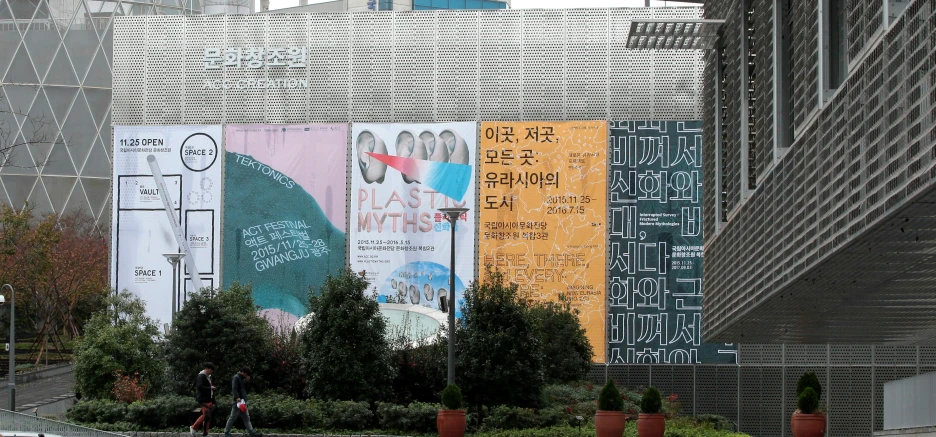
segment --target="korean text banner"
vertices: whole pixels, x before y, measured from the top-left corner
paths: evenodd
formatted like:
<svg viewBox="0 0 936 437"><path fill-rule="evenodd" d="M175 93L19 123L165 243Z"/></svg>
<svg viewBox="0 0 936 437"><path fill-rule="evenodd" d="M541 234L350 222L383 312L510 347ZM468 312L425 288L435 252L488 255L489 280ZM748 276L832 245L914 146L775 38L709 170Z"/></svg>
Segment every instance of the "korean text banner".
<svg viewBox="0 0 936 437"><path fill-rule="evenodd" d="M174 304L180 308L188 292L200 288L217 286L220 269L220 260L221 126L114 126L114 162L112 250L111 283L116 290L129 290L146 302L148 315L161 324L170 322ZM188 253L180 262L177 276L173 278L173 269L165 255Z"/></svg>
<svg viewBox="0 0 936 437"><path fill-rule="evenodd" d="M477 144L477 125L472 123L408 124L356 124L352 124L352 193L351 197L350 264L355 271L366 271L366 277L379 295L380 302L395 301L402 297L405 303L437 309L452 296L449 283L449 268L451 229L446 218L437 209L447 207L472 207L475 203L475 156ZM460 216L455 227L456 277L454 294L456 301L456 316L460 313L461 296L465 288L474 277L475 253L475 215L470 211Z"/></svg>
<svg viewBox="0 0 936 437"><path fill-rule="evenodd" d="M665 363L669 364L736 363L736 348L732 345L704 344L701 339L703 290L702 277L703 261L702 206L702 131L700 121L624 121L611 123L610 238L610 331L609 346L611 363Z"/></svg>
<svg viewBox="0 0 936 437"><path fill-rule="evenodd" d="M607 123L603 121L580 122L486 122L481 125L481 175L479 269L490 267L505 274L507 281L517 283L524 297L547 301L557 300L561 294L571 299L596 355L594 360L603 361L605 346L605 237L607 174Z"/></svg>
<svg viewBox="0 0 936 437"><path fill-rule="evenodd" d="M276 324L291 324L306 313L309 288L318 289L329 274L336 274L344 267L346 250L347 124L314 124L310 125L226 125L224 280L226 286L236 282L251 285L254 300L267 318Z"/></svg>

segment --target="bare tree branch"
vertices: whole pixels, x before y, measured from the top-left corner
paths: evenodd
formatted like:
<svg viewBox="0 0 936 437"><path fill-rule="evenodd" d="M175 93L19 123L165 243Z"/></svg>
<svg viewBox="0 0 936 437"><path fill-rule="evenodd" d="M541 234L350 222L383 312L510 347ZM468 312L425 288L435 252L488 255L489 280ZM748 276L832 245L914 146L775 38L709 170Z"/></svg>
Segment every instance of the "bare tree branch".
<svg viewBox="0 0 936 437"><path fill-rule="evenodd" d="M47 156L33 156L33 165L24 165L14 161L15 156L29 145L45 145L52 146L62 143L55 138L49 138L56 133L55 122L44 111L40 114L32 114L24 113L7 102L5 96L0 92L0 168L8 167L21 168L40 168L48 163L46 162ZM17 118L23 119L20 127Z"/></svg>

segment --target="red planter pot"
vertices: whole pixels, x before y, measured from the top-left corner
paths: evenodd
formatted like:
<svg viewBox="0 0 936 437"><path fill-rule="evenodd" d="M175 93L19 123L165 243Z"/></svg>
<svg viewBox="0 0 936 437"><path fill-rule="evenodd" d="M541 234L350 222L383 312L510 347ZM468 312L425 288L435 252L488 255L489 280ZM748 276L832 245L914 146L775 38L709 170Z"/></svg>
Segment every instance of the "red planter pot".
<svg viewBox="0 0 936 437"><path fill-rule="evenodd" d="M639 414L638 417L637 428L639 437L663 437L665 430L665 414Z"/></svg>
<svg viewBox="0 0 936 437"><path fill-rule="evenodd" d="M810 414L794 413L791 420L791 429L794 437L821 437L825 434L826 424L826 418L825 414Z"/></svg>
<svg viewBox="0 0 936 437"><path fill-rule="evenodd" d="M622 437L625 430L626 422L626 415L620 411L609 411L597 410L595 417L596 437Z"/></svg>
<svg viewBox="0 0 936 437"><path fill-rule="evenodd" d="M440 437L464 437L466 426L466 420L465 411L461 410L438 410L437 417L437 427Z"/></svg>

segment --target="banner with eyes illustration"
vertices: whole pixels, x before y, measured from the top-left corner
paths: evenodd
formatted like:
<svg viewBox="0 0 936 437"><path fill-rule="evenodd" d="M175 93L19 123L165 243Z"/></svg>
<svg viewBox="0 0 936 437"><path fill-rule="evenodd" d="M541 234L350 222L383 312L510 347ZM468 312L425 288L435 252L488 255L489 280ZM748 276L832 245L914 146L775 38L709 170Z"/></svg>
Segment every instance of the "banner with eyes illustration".
<svg viewBox="0 0 936 437"><path fill-rule="evenodd" d="M459 217L455 226L456 274L454 294L450 291L449 277L451 226L439 208L452 207L472 208L475 204L475 173L477 142L477 124L468 123L411 124L352 124L352 155L350 240L349 265L357 273L364 270L380 302L401 302L441 310L444 303L454 295L456 299L456 316L460 315L460 305L464 290L475 276L475 212L470 210Z"/></svg>

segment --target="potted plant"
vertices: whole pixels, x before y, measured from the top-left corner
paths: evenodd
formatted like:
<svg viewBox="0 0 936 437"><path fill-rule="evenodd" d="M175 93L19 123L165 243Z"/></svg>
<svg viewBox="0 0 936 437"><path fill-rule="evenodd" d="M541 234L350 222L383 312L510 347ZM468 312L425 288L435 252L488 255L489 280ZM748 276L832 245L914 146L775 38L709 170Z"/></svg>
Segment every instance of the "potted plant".
<svg viewBox="0 0 936 437"><path fill-rule="evenodd" d="M458 386L454 384L449 384L443 391L441 396L442 404L445 409L439 410L437 414L437 427L440 437L463 437L466 429L466 420L465 411L461 410L462 402L462 395Z"/></svg>
<svg viewBox="0 0 936 437"><path fill-rule="evenodd" d="M817 376L812 372L806 372L800 379L797 385L798 408L794 413L791 420L791 429L794 437L821 437L824 435L826 426L826 417L820 408L821 386Z"/></svg>
<svg viewBox="0 0 936 437"><path fill-rule="evenodd" d="M641 412L638 416L637 428L639 437L663 437L665 430L665 415L661 413L662 407L662 401L660 393L656 388L650 387L643 394L640 402Z"/></svg>
<svg viewBox="0 0 936 437"><path fill-rule="evenodd" d="M595 416L595 424L597 437L621 437L624 432L626 424L626 417L623 411L624 406L624 402L621 394L614 384L614 381L609 379L599 394L598 405L598 410Z"/></svg>

